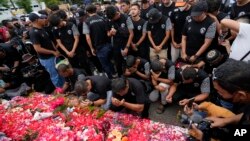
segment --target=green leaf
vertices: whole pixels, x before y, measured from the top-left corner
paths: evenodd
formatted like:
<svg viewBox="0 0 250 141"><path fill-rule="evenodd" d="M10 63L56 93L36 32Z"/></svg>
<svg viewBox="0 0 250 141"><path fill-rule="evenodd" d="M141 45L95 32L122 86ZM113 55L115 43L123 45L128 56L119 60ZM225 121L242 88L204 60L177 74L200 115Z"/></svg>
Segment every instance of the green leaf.
<svg viewBox="0 0 250 141"><path fill-rule="evenodd" d="M106 112L106 110L102 109L101 108L98 112L96 119L98 119L102 117Z"/></svg>
<svg viewBox="0 0 250 141"><path fill-rule="evenodd" d="M38 131L33 131L29 129L27 129L27 132L24 136L22 140L23 141L29 141L34 140L38 137L39 133Z"/></svg>
<svg viewBox="0 0 250 141"><path fill-rule="evenodd" d="M33 11L32 8L31 4L31 0L16 0L16 4L20 7L24 9L27 13L29 13Z"/></svg>
<svg viewBox="0 0 250 141"><path fill-rule="evenodd" d="M94 112L95 108L94 106L88 106L88 108L91 114Z"/></svg>
<svg viewBox="0 0 250 141"><path fill-rule="evenodd" d="M53 112L54 113L58 113L59 112L63 113L67 108L67 106L63 104L63 105L57 107Z"/></svg>

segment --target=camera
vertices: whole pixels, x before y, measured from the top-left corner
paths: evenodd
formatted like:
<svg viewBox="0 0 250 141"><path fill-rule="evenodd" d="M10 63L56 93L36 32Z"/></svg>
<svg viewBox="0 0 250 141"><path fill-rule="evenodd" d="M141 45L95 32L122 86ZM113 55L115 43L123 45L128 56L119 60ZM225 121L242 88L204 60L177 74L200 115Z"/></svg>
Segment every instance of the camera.
<svg viewBox="0 0 250 141"><path fill-rule="evenodd" d="M36 76L39 75L39 71L38 67L39 69L39 64L35 64L27 66L26 67L22 69L22 73L24 78L34 77L38 77Z"/></svg>
<svg viewBox="0 0 250 141"><path fill-rule="evenodd" d="M211 121L210 121L203 119L202 121L198 123L196 127L203 132L203 137L204 141L210 141L211 138L216 139L223 139L223 140L228 137L227 136L229 133L229 129L227 128L213 128L209 127L211 126ZM187 138L187 141L195 141L197 140L193 137L191 136Z"/></svg>

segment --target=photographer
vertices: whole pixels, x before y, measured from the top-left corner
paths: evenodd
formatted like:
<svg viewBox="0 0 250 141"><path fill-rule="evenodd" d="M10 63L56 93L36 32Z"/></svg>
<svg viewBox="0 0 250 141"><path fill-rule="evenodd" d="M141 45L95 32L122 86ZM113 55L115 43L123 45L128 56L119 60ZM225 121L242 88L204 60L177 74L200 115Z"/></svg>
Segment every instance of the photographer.
<svg viewBox="0 0 250 141"><path fill-rule="evenodd" d="M50 79L50 75L49 74L46 70L39 62L35 57L30 54L26 54L22 56L23 61L22 62L24 66L21 70L22 73L24 78L25 82L30 86L37 92L43 92L46 94L51 94L55 89L55 87Z"/></svg>
<svg viewBox="0 0 250 141"><path fill-rule="evenodd" d="M207 120L211 121L211 128L222 127L224 127L230 125L228 134L222 135L221 134L222 139L220 140L229 140L236 139L232 137L234 136L235 129L240 129L244 128L245 129L250 126L250 114L249 110L250 94L250 71L249 69L250 65L244 62L231 59L228 60L228 61L223 64L214 71L213 78L213 83L214 87L218 92L219 95L225 99L229 100L236 104L243 104L242 108L237 108L238 110L237 115L232 117L227 118L211 117L207 118ZM196 139L201 140L206 140L203 138L207 135L204 135L202 131L198 129L193 125L192 127L194 131L195 129L196 135Z"/></svg>

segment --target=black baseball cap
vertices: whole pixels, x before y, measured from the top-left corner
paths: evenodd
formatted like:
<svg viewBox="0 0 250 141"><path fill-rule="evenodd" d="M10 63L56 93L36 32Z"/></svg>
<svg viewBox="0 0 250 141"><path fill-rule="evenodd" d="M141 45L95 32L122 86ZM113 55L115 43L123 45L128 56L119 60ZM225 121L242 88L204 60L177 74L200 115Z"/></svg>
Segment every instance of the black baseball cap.
<svg viewBox="0 0 250 141"><path fill-rule="evenodd" d="M191 12L191 16L200 16L203 12L207 12L208 8L207 2L205 1L198 1L192 8Z"/></svg>
<svg viewBox="0 0 250 141"><path fill-rule="evenodd" d="M162 13L157 9L156 8L152 8L148 13L148 21L149 23L153 23L153 24L158 22L162 17Z"/></svg>
<svg viewBox="0 0 250 141"><path fill-rule="evenodd" d="M43 14L41 14L37 12L33 12L29 14L29 20L32 22L36 21L38 19L47 19L47 16Z"/></svg>

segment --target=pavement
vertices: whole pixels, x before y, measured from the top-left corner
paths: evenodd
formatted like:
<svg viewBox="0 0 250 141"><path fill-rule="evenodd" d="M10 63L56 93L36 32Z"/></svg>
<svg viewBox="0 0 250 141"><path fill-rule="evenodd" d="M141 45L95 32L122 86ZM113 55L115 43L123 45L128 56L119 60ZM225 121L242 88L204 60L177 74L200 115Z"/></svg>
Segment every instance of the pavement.
<svg viewBox="0 0 250 141"><path fill-rule="evenodd" d="M179 126L183 127L184 125L180 123L178 119L177 118L178 111L182 110L183 108L180 106L176 104L171 104L166 107L164 112L161 114L156 113L156 110L160 103L161 102L154 102L156 103L151 103L149 111L149 117L151 120L163 123Z"/></svg>

